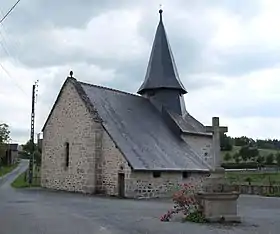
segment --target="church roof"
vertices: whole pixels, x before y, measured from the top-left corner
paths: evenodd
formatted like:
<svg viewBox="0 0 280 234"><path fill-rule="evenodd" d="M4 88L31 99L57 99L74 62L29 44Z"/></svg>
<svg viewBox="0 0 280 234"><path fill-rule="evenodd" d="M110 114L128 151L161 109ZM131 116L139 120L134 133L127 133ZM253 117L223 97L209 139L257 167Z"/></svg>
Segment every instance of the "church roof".
<svg viewBox="0 0 280 234"><path fill-rule="evenodd" d="M149 100L143 97L111 89L80 82L72 78L68 78L75 85L76 89L90 111L94 110L93 116L96 117L96 111L100 118L103 126L131 166L135 170L156 170L189 171L208 171L209 167L187 143L173 133L166 124L158 110L153 106Z"/></svg>
<svg viewBox="0 0 280 234"><path fill-rule="evenodd" d="M165 29L163 24L162 17L162 10L160 10L160 20L156 32L149 61L146 73L145 79L138 92L140 94L144 93L146 90L155 89L165 88L171 89L175 89L179 90L183 94L187 93L187 92L180 80L173 55L167 37Z"/></svg>

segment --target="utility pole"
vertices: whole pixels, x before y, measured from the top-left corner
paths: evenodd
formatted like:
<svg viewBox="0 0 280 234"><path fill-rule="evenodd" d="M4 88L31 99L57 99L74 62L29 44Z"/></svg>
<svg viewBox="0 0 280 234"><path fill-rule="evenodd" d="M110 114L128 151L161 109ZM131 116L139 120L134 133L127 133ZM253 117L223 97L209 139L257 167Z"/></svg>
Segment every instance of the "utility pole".
<svg viewBox="0 0 280 234"><path fill-rule="evenodd" d="M34 139L35 117L35 98L36 88L38 85L38 79L32 87L32 103L31 120L31 133L30 137L31 149L29 165L29 185L31 185L33 180L33 170L34 152L34 148L35 150L34 143Z"/></svg>

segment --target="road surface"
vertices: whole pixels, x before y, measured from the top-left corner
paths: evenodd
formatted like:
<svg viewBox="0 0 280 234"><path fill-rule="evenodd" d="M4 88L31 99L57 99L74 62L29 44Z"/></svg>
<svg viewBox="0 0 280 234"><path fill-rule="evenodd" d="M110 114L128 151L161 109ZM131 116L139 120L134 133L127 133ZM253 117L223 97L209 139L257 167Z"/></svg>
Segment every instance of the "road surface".
<svg viewBox="0 0 280 234"><path fill-rule="evenodd" d="M126 199L122 200L111 198L105 198L60 192L52 192L41 189L13 189L9 185L14 179L19 174L27 168L27 161L23 161L16 170L5 178L0 180L0 234L106 234L181 234L185 233L198 234L217 234L221 233L234 234L246 234L250 233L273 234L279 233L280 227L280 199L276 198L263 198L255 196L242 196L239 200L239 211L245 222L239 225L227 225L229 226L173 222L160 222L159 218L165 211L171 207L171 203L161 200L139 201Z"/></svg>

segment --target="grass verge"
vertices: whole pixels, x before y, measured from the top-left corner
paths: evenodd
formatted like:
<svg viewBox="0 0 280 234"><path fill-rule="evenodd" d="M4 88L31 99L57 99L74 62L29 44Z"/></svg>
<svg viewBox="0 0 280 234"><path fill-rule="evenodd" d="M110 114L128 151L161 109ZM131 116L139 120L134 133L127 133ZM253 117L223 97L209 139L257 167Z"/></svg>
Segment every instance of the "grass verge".
<svg viewBox="0 0 280 234"><path fill-rule="evenodd" d="M1 166L0 169L0 177L1 177L7 174L12 171L17 167L19 163L18 162L12 165L6 166Z"/></svg>
<svg viewBox="0 0 280 234"><path fill-rule="evenodd" d="M226 172L226 177L227 181L231 184L240 184L240 185L244 184L248 184L248 178L250 178L251 184L254 185L271 185L269 184L276 185L280 185L280 172L271 172L253 171L255 172L249 171L241 171L237 172Z"/></svg>
<svg viewBox="0 0 280 234"><path fill-rule="evenodd" d="M11 185L13 188L18 188L35 187L40 187L40 180L38 179L33 179L33 182L30 186L27 180L26 179L26 175L25 177L26 172L24 172L18 176L13 182Z"/></svg>

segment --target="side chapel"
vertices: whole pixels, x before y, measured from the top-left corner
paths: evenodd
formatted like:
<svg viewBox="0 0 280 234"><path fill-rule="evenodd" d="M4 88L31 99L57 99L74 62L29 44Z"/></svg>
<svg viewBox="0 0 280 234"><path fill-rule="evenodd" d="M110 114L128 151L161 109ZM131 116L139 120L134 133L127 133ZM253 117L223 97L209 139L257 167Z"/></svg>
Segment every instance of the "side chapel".
<svg viewBox="0 0 280 234"><path fill-rule="evenodd" d="M162 19L162 10L159 10L160 18L154 40L145 78L136 95L122 91L82 82L74 78L72 72L63 85L43 127L41 182L43 187L53 189L86 193L99 193L116 196L137 198L144 197L161 197L168 196L168 192L179 183L184 182L203 180L213 166L212 147L212 134L205 131L206 127L187 112L183 95L187 92L179 77Z"/></svg>

